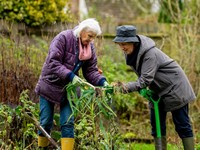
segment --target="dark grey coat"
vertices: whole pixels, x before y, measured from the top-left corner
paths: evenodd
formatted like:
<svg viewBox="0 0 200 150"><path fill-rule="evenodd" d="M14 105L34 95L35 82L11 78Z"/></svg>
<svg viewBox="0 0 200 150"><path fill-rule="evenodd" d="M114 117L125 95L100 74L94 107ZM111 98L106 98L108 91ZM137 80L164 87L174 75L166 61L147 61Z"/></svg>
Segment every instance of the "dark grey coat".
<svg viewBox="0 0 200 150"><path fill-rule="evenodd" d="M165 111L170 111L178 109L190 102L194 100L196 97L191 86L187 77L181 67L174 60L170 58L163 52L155 46L155 42L151 39L147 37L140 35L139 36L141 43L136 63L136 69L135 69L131 66L134 71L138 76L138 78L136 82L131 82L127 83L127 86L130 92L139 90L139 89L147 87L152 90L160 96L162 101L164 102ZM139 64L141 64L141 67L139 67ZM141 63L140 59L142 59Z"/></svg>
<svg viewBox="0 0 200 150"><path fill-rule="evenodd" d="M70 82L68 76L71 73L75 66L75 62L77 61L77 51L79 51L79 49L77 39L73 34L73 30L66 30L57 35L52 41L49 48L49 52L45 62L44 63L41 75L35 89L35 91L38 95L42 96L48 100L55 103L60 103L63 97L65 96L66 92L64 87ZM92 53L92 57L89 60L85 61L82 67L82 71L84 76L87 81L94 85L98 85L100 81L100 80L105 79L98 71L97 64L97 58L95 52L94 46L95 45L91 44Z"/></svg>

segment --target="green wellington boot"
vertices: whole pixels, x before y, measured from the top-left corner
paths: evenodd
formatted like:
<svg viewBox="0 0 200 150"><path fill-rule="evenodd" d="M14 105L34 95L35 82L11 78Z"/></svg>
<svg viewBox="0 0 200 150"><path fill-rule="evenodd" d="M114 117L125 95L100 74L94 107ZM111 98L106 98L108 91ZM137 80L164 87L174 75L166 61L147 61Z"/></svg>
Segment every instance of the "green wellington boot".
<svg viewBox="0 0 200 150"><path fill-rule="evenodd" d="M167 145L166 136L163 136L161 137L162 141L162 150L167 150Z"/></svg>
<svg viewBox="0 0 200 150"><path fill-rule="evenodd" d="M154 138L155 146L155 150L160 150L161 148L162 147L162 150L167 150L167 147L166 136L162 136L161 139L162 145L161 144L160 142L159 144L159 138L155 137L157 138Z"/></svg>
<svg viewBox="0 0 200 150"><path fill-rule="evenodd" d="M194 137L190 137L188 138L182 138L182 142L183 144L184 150L194 150Z"/></svg>

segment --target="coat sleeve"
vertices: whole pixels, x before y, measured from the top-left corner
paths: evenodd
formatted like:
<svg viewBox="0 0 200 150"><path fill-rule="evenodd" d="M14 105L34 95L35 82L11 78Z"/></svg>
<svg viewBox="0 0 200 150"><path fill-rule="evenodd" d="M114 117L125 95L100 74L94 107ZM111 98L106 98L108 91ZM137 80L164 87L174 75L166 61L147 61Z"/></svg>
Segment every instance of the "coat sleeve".
<svg viewBox="0 0 200 150"><path fill-rule="evenodd" d="M49 53L47 57L46 64L47 62L48 70L49 68L51 73L56 75L60 78L64 80L66 79L68 73L69 74L71 72L63 63L64 58L63 57L65 56L66 44L66 40L64 36L64 35L61 34L52 41L49 48Z"/></svg>
<svg viewBox="0 0 200 150"><path fill-rule="evenodd" d="M156 56L156 54L151 51L150 51L146 53L143 59L141 69L141 74L135 82L129 82L125 85L127 89L127 92L130 92L137 91L150 85L153 80L157 70L159 66Z"/></svg>

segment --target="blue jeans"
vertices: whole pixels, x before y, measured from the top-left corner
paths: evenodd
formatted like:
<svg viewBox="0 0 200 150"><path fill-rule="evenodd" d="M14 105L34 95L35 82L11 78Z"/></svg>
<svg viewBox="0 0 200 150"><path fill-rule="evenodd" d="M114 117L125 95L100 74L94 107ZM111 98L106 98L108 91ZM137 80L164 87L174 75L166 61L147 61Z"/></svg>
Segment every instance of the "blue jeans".
<svg viewBox="0 0 200 150"><path fill-rule="evenodd" d="M193 137L193 133L191 124L190 123L190 119L188 115L188 104L179 109L172 111L171 110L172 116L172 117L175 127L175 129L181 139L182 138ZM166 136L166 120L167 112L165 112L162 108L162 101L161 104L159 106L160 125L161 129L161 134L162 136ZM151 114L151 120L152 132L152 136L156 137L156 133L155 116L154 109L152 109L150 110Z"/></svg>
<svg viewBox="0 0 200 150"><path fill-rule="evenodd" d="M61 137L65 137L74 138L74 118L72 115L72 111L68 100L67 99L63 99L63 100L60 104L60 121L61 133ZM39 113L40 119L40 124L45 130L48 134L50 134L52 126L53 126L54 107L55 104L47 100L43 97L40 96L40 115ZM39 129L38 134L42 136L43 136L42 132Z"/></svg>

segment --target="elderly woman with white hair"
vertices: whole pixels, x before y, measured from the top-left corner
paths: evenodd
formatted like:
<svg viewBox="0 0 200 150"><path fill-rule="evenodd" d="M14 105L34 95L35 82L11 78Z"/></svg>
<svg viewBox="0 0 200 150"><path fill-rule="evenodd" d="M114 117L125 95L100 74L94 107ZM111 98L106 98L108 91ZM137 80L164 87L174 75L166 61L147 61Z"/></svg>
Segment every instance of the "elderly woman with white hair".
<svg viewBox="0 0 200 150"><path fill-rule="evenodd" d="M52 40L50 45L48 55L46 59L38 82L35 89L40 98L40 123L47 133L51 134L50 133L53 123L54 105L57 104L60 106L60 113L61 139L61 144L62 150L72 150L74 146L74 118L70 117L72 113L71 108L66 96L66 92L63 88L70 82L74 84L81 83L82 79L78 77L78 72L81 67L85 80L95 86L107 86L108 84L105 77L100 74L97 67L97 59L93 42L96 36L101 35L101 29L98 22L94 19L90 18L83 21L77 26L73 29L69 29L61 32ZM38 146L43 148L47 148L49 143L47 138L43 135L41 131L38 131Z"/></svg>

